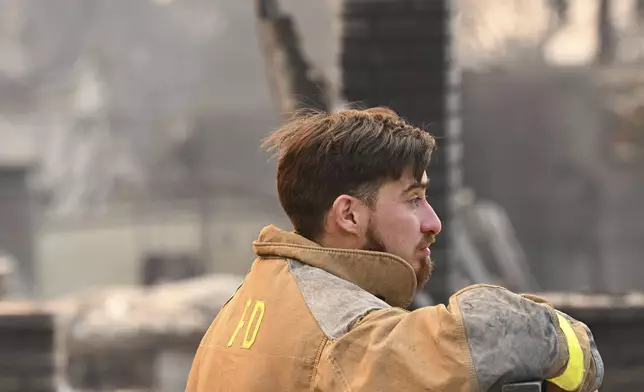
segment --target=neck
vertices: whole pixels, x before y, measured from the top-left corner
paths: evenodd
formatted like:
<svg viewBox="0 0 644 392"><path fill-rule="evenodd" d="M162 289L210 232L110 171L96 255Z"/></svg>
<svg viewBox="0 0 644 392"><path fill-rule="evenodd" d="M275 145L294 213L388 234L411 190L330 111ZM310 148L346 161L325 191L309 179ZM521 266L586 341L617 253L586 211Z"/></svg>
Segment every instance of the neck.
<svg viewBox="0 0 644 392"><path fill-rule="evenodd" d="M327 248L344 249L361 249L362 245L361 241L355 236L336 234L325 233L319 241L315 241L323 247Z"/></svg>

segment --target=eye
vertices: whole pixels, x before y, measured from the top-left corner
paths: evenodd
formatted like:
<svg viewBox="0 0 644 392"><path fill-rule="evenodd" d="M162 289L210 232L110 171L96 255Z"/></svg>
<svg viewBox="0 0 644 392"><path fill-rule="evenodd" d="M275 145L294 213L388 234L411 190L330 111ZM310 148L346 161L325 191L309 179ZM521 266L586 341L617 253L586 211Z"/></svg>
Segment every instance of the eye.
<svg viewBox="0 0 644 392"><path fill-rule="evenodd" d="M422 202L423 198L421 197L416 196L410 200L410 204L414 207L419 207L421 202Z"/></svg>

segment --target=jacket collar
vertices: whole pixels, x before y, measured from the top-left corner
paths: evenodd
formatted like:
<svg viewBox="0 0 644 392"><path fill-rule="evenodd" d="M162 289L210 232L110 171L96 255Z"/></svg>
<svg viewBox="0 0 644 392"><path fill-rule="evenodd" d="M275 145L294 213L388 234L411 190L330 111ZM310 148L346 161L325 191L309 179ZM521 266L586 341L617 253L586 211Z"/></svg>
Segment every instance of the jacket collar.
<svg viewBox="0 0 644 392"><path fill-rule="evenodd" d="M411 266L401 258L390 254L379 252L348 249L325 248L293 232L284 231L270 224L262 230L257 241L253 242L253 250L260 257L280 257L294 259L311 266L319 268L353 283L374 295L384 300L392 306L405 308L412 302L416 289L416 281L415 274Z"/></svg>

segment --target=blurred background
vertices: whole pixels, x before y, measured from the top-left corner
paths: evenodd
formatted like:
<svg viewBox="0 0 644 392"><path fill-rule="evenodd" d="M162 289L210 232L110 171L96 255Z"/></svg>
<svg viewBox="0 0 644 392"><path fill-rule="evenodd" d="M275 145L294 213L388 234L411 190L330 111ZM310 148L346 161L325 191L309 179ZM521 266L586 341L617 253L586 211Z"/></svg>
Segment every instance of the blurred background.
<svg viewBox="0 0 644 392"><path fill-rule="evenodd" d="M498 283L517 291L538 293L591 326L606 363L604 390L643 391L644 349L644 237L644 0L285 0L228 1L218 0L0 0L0 381L0 391L182 391L196 345L222 304L233 294L253 260L251 243L265 224L291 227L276 197L274 161L260 149L261 140L298 108L311 107L331 111L353 107L388 106L438 137L439 148L431 167L430 201L442 218L444 229L433 253L438 268L425 293L420 293L414 306L445 302L450 293L470 283Z"/></svg>

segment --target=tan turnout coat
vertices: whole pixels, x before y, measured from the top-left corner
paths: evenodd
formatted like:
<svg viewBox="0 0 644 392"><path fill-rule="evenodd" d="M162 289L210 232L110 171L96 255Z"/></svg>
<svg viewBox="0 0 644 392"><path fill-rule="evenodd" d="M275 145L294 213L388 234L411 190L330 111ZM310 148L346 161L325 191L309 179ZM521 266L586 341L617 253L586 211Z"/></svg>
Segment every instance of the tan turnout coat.
<svg viewBox="0 0 644 392"><path fill-rule="evenodd" d="M584 325L558 312L540 298L515 294L497 286L477 285L466 288L452 296L447 307L442 305L422 308L411 312L404 309L412 300L416 287L414 272L406 262L392 255L375 252L324 248L294 233L267 226L253 245L257 256L244 282L218 315L206 333L197 351L187 384L186 392L259 391L405 391L470 392L487 391L505 382L552 378L568 390L593 391L599 387L603 374L603 366L591 335Z"/></svg>

